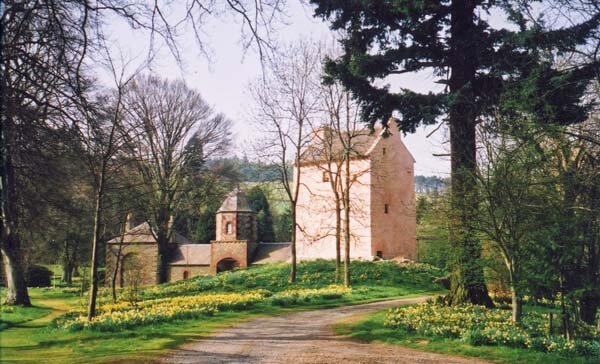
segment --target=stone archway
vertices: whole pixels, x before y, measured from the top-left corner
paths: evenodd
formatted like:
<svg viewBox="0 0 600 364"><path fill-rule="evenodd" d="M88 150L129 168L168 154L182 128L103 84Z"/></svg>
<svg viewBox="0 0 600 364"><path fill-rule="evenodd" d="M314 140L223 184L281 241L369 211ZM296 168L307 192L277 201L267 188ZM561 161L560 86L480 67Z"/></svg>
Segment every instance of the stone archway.
<svg viewBox="0 0 600 364"><path fill-rule="evenodd" d="M224 272L225 271L230 271L236 268L240 267L240 263L236 260L232 258L224 258L217 263L216 268L216 273Z"/></svg>

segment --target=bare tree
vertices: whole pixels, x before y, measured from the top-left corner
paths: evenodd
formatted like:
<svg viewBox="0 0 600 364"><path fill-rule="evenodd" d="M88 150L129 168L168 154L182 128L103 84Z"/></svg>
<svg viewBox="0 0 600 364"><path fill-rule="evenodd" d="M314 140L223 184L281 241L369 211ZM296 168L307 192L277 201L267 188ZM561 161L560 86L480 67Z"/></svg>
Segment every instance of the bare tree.
<svg viewBox="0 0 600 364"><path fill-rule="evenodd" d="M480 127L479 131L480 155L480 166L477 172L481 215L478 229L488 237L492 245L498 251L508 273L508 284L510 288L512 301L512 322L519 323L522 315L523 293L521 287L523 279L523 264L527 256L526 249L533 239L531 234L539 229L538 222L534 217L538 212L534 206L542 205L536 188L539 183L540 172L543 167L538 155L530 151L531 146L514 139L503 133L488 127Z"/></svg>
<svg viewBox="0 0 600 364"><path fill-rule="evenodd" d="M215 114L212 109L196 91L187 87L183 81L169 81L154 76L138 77L128 90L126 100L129 125L137 131L129 135L128 149L144 184L143 188L148 197L151 213L151 224L158 244L159 264L157 271L157 283L167 282L168 276L169 242L173 233L171 224L177 212L183 196L188 189L186 176L188 164L218 156L226 150L230 142L231 121L222 114Z"/></svg>
<svg viewBox="0 0 600 364"><path fill-rule="evenodd" d="M1 66L0 75L0 140L1 208L0 245L8 284L6 304L30 305L23 271L21 246L18 198L22 193L15 170L18 156L26 154L17 142L22 136L22 131L52 126L53 120L67 120L73 124L81 123L77 113L71 113L72 109L64 105L70 103L80 103L85 92L86 84L83 76L90 73L89 60L95 60L98 43L104 38L108 16L113 16L123 20L132 28L144 30L150 39L149 56L153 54L158 42L166 44L176 58L180 60L180 47L177 36L183 26L192 25L199 48L203 50L207 44L202 28L206 17L218 17L231 16L242 23L241 31L244 49L255 46L262 60L270 51L270 39L273 26L280 21L283 14L284 0L262 0L256 1L228 0L224 3L211 0L204 2L194 0L186 3L181 12L170 11L175 7L182 7L175 2L167 1L142 2L138 1L102 0L95 1L57 0L26 1L16 0L4 0L2 4L0 19ZM175 17L166 16L172 12Z"/></svg>
<svg viewBox="0 0 600 364"><path fill-rule="evenodd" d="M116 251L113 249L109 249L110 254L112 254L114 258L114 268L112 273L111 282L111 291L113 302L116 303L117 301L117 293L116 286L120 268L122 271L122 261L123 245L125 237L126 232L131 229L132 221L132 214L128 213L126 216L125 222L123 225L121 233L119 237L118 245Z"/></svg>
<svg viewBox="0 0 600 364"><path fill-rule="evenodd" d="M299 42L298 44L287 46L273 59L269 62L264 77L250 86L250 91L254 100L253 121L262 137L257 146L256 154L261 160L273 162L279 170L281 182L291 205L292 231L290 283L296 282L296 251L297 209L298 195L302 177L301 156L309 139L310 120L318 114L321 95L320 80L321 55L311 42Z"/></svg>
<svg viewBox="0 0 600 364"><path fill-rule="evenodd" d="M325 163L319 162L318 167L328 173L335 203L336 217L336 245L341 242L342 238L338 235L343 232L344 252L344 285L350 286L350 256L352 231L351 218L353 207L351 196L351 188L360 183L360 177L370 172L370 167L357 165L353 166L352 161L363 157L365 151L369 146L365 145L369 140L372 131L366 128L359 118L359 106L352 98L350 92L344 89L341 85L336 83L324 86L324 104L326 112L325 116L327 121L325 132L316 134L326 136L321 142L325 149L322 154L325 158ZM355 206L355 215L360 214L361 206ZM336 260L340 249L337 245L336 248ZM337 226L342 222L344 226ZM343 211L343 218L340 216Z"/></svg>
<svg viewBox="0 0 600 364"><path fill-rule="evenodd" d="M352 232L350 215L352 208L352 202L350 198L350 190L353 185L360 183L359 177L369 172L369 167L351 168L351 160L362 155L366 149L364 143L368 142L367 138L371 133L358 118L359 112L358 104L352 99L351 94L338 83L320 84L322 97L320 116L316 121L316 125L312 125L312 137L310 145L304 153L303 162L322 171L324 178L329 184L332 194L327 200L325 208L330 211L329 201L333 200L334 204L335 222L336 267L335 278L337 282L340 278L341 272L341 244L343 232L344 250L344 273L344 282L349 285L350 243ZM357 212L361 210L358 205Z"/></svg>
<svg viewBox="0 0 600 364"><path fill-rule="evenodd" d="M113 78L114 88L111 92L97 95L93 100L88 102L87 97L82 98L80 103L76 105L85 122L78 124L79 139L85 150L86 164L90 172L94 198L94 210L90 278L90 290L88 310L88 319L91 320L96 315L96 301L99 282L98 277L98 262L99 248L107 238L103 224L106 216L106 197L109 183L114 182L116 176L120 174L127 161L122 157L127 138L135 130L125 123L124 95L129 84L140 71L148 65L145 61L132 72L127 72L133 62L121 60L119 65L115 62L107 46L104 46L105 54L105 64Z"/></svg>

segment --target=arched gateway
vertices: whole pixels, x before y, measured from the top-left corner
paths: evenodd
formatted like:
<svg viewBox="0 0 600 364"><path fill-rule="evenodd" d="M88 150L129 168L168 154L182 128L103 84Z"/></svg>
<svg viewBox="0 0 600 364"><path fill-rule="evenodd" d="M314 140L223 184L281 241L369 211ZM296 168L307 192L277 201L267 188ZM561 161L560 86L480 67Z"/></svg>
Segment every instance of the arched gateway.
<svg viewBox="0 0 600 364"><path fill-rule="evenodd" d="M232 258L224 258L218 262L216 268L216 272L218 273L226 271L230 271L236 268L240 267L240 263L236 260Z"/></svg>

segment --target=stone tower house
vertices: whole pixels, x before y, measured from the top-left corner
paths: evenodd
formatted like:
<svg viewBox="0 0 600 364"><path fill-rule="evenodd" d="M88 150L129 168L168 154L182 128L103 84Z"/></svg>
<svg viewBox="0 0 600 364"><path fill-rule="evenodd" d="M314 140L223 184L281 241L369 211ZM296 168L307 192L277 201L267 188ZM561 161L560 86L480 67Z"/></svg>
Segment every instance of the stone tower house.
<svg viewBox="0 0 600 364"><path fill-rule="evenodd" d="M216 239L211 242L211 260L210 269L212 274L227 270L234 268L246 268L257 247L257 227L256 212L251 209L249 205L245 193L239 188L237 188L229 193L216 214Z"/></svg>
<svg viewBox="0 0 600 364"><path fill-rule="evenodd" d="M352 259L372 259L376 257L387 259L416 259L416 208L414 186L414 159L403 143L397 130L388 130L378 129L371 133L367 130L353 137L350 170L351 181L350 196L351 213L350 218L350 251ZM301 158L301 186L299 192L297 211L297 243L298 259L307 260L320 258L331 259L335 258L335 231L336 227L335 202L328 170L336 174L336 163L328 164L323 158L322 145L324 140L333 140L333 144L327 144L331 151L330 156L339 156L343 153L339 136L335 135L331 139L326 139L316 134ZM315 133L334 133L331 129L323 128ZM342 163L341 175L346 176L345 167ZM344 234L342 230L342 247Z"/></svg>

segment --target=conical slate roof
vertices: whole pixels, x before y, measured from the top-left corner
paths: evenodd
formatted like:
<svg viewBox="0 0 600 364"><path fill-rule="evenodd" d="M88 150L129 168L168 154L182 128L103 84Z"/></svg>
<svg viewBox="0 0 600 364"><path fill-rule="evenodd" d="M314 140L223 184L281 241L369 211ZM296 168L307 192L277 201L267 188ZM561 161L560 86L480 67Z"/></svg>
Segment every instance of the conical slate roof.
<svg viewBox="0 0 600 364"><path fill-rule="evenodd" d="M253 212L248 203L247 197L243 191L238 187L229 193L220 207L217 211L217 213L224 212Z"/></svg>

